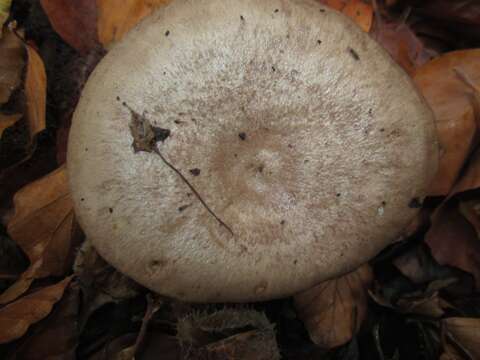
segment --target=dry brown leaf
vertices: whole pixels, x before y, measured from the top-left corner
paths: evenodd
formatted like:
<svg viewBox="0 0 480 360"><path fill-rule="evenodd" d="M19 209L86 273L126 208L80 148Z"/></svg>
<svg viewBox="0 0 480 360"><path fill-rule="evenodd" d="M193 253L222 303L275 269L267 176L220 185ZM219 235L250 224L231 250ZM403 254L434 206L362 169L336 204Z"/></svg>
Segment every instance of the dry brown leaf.
<svg viewBox="0 0 480 360"><path fill-rule="evenodd" d="M460 172L472 148L477 129L474 99L472 95L472 90L458 75L459 70L475 83L480 83L480 49L472 49L448 53L432 61L417 69L414 79L433 111L435 115L439 141L442 149L439 170L430 190L430 195L437 196L448 194L457 180ZM465 189L466 184L461 186Z"/></svg>
<svg viewBox="0 0 480 360"><path fill-rule="evenodd" d="M385 23L377 17L377 19L372 30L372 37L376 39L398 64L411 75L414 74L416 68L428 62L434 55L433 53L429 52L408 25L402 21L400 22L391 22Z"/></svg>
<svg viewBox="0 0 480 360"><path fill-rule="evenodd" d="M0 296L0 303L6 303L15 299L28 289L34 279L51 275L60 276L66 273L71 265L72 257L72 236L74 221L73 204L69 193L66 169L63 167L28 185L15 194L14 200L15 210L13 215L8 221L7 230L11 238L15 240L28 257L31 263L29 268L21 275L20 279Z"/></svg>
<svg viewBox="0 0 480 360"><path fill-rule="evenodd" d="M454 186L450 193L450 196L466 191L475 189L480 187L480 149L477 149L471 157L465 172Z"/></svg>
<svg viewBox="0 0 480 360"><path fill-rule="evenodd" d="M438 296L438 293L435 293L431 296L426 298L410 299L401 299L397 302L396 307L398 307L401 312L412 314L416 314L430 317L434 318L438 318L444 315L445 313L444 309L446 309L451 306L444 300Z"/></svg>
<svg viewBox="0 0 480 360"><path fill-rule="evenodd" d="M121 5L118 0L97 0L98 14L98 36L101 43L106 47L111 43L119 40L132 28L145 17L151 13L155 9L162 5L166 4L171 0L122 0Z"/></svg>
<svg viewBox="0 0 480 360"><path fill-rule="evenodd" d="M432 220L432 226L425 236L425 240L431 250L433 256L439 264L456 267L473 275L474 277L477 289L480 289L480 241L475 230L472 226L461 214L456 203L446 203L438 210Z"/></svg>
<svg viewBox="0 0 480 360"><path fill-rule="evenodd" d="M444 351L440 357L440 360L465 360L465 357L460 354L456 348L452 345L448 343L444 345L444 347L443 351Z"/></svg>
<svg viewBox="0 0 480 360"><path fill-rule="evenodd" d="M52 312L45 320L33 327L28 337L15 349L14 353L8 360L19 360L23 359L34 360L76 360L75 351L78 343L79 331L77 319L80 306L80 290L77 283L72 282L65 291L63 297L57 304Z"/></svg>
<svg viewBox="0 0 480 360"><path fill-rule="evenodd" d="M23 115L17 114L7 115L0 113L0 138L2 135L4 130L15 124L22 116Z"/></svg>
<svg viewBox="0 0 480 360"><path fill-rule="evenodd" d="M26 45L28 57L27 71L25 81L25 93L27 101L27 117L30 136L32 138L39 132L45 129L46 125L46 108L47 82L46 73L43 61L35 49L31 45Z"/></svg>
<svg viewBox="0 0 480 360"><path fill-rule="evenodd" d="M97 35L97 9L95 0L41 0L41 4L50 21L53 28L65 41L79 52L84 54L99 46ZM123 7L123 4L117 4L116 7Z"/></svg>
<svg viewBox="0 0 480 360"><path fill-rule="evenodd" d="M459 209L461 213L470 223L475 229L477 233L478 238L480 239L480 200L469 200L467 201L461 201L459 205Z"/></svg>
<svg viewBox="0 0 480 360"><path fill-rule="evenodd" d="M316 344L325 348L332 348L347 343L357 332L366 316L368 295L367 291L373 280L373 275L369 265L365 265L355 271L339 278L324 282L311 289L299 294L294 297L295 305L299 316L305 324L312 340Z"/></svg>
<svg viewBox="0 0 480 360"><path fill-rule="evenodd" d="M84 323L94 311L105 304L113 302L118 302L135 297L138 293L139 289L139 285L129 278L116 270L100 257L88 238L79 249L73 266L74 272L77 277L82 289L84 300L84 311L80 323Z"/></svg>
<svg viewBox="0 0 480 360"><path fill-rule="evenodd" d="M466 318L454 317L445 319L442 322L451 338L466 352L469 354L471 359L480 359L480 318Z"/></svg>
<svg viewBox="0 0 480 360"><path fill-rule="evenodd" d="M5 28L3 31L3 36L0 40L0 105L6 103L9 99L12 92L20 85L21 81L22 72L25 65L24 56L24 47L20 38L10 28Z"/></svg>
<svg viewBox="0 0 480 360"><path fill-rule="evenodd" d="M69 277L54 285L36 291L0 309L0 344L6 343L23 336L31 325L46 317L51 311L55 303L59 301L62 297L65 289L71 281L71 277Z"/></svg>
<svg viewBox="0 0 480 360"><path fill-rule="evenodd" d="M184 359L215 359L262 360L267 359L275 360L280 358L273 325L269 321L265 314L254 310L238 308L234 309L225 308L212 313L194 312L180 319L177 324L177 336L185 352Z"/></svg>

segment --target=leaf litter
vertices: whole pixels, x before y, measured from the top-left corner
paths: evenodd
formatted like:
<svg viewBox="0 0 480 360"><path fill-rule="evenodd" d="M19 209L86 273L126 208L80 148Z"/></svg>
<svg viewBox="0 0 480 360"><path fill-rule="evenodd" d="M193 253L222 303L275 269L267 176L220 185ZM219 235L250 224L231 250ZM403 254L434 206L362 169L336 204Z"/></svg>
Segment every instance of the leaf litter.
<svg viewBox="0 0 480 360"><path fill-rule="evenodd" d="M75 75L79 88L101 55L140 21L168 0L129 0L117 7L112 0L83 1L41 0L42 11L34 12L49 29L38 28L26 14L36 5L4 0L0 4L0 21L19 21L18 28L4 26L0 40L0 97L0 145L5 146L18 128L25 127L29 138L25 146L27 156L0 170L3 233L0 240L9 246L8 254L23 252L28 263L24 264L20 255L13 266L1 267L0 321L1 357L8 354L10 359L60 358L123 359L129 358L154 359L160 354L167 359L194 358L249 359L306 359L315 358L338 359L474 359L480 356L479 326L480 310L479 294L480 166L478 142L480 70L478 64L480 37L475 29L480 23L478 4L474 1L346 0L320 0L324 5L332 7L348 16L382 45L397 63L408 72L435 114L441 149L440 169L419 215L405 231L399 242L353 273L329 280L291 298L257 304L232 305L212 304L200 305L186 304L155 296L109 266L83 237L74 216L64 163L65 140L76 99L68 99L68 106L55 104L56 79ZM53 42L60 48L73 47L63 65L52 62L47 50ZM140 151L152 149L158 134L153 130L153 137L135 138ZM58 40L44 35L54 31L59 35ZM49 135L58 136L59 141L45 140Z"/></svg>

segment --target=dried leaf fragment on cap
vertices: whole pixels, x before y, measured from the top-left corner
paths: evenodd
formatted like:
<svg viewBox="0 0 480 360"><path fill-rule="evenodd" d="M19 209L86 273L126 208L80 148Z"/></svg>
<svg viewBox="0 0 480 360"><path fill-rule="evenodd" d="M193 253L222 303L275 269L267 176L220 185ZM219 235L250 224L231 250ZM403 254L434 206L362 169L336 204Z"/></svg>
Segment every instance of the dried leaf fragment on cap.
<svg viewBox="0 0 480 360"><path fill-rule="evenodd" d="M373 275L369 265L364 265L356 271L335 279L329 280L299 294L294 297L296 307L299 317L303 320L313 342L322 347L331 348L345 344L356 334L366 316L368 295L367 291L373 280Z"/></svg>
<svg viewBox="0 0 480 360"><path fill-rule="evenodd" d="M36 291L0 309L0 344L9 342L23 336L31 325L47 316L51 311L55 303L61 299L65 289L71 281L71 276L60 282Z"/></svg>
<svg viewBox="0 0 480 360"><path fill-rule="evenodd" d="M20 279L0 296L0 303L10 302L27 290L34 279L54 275L62 275L68 271L72 258L72 239L74 220L73 205L69 193L66 170L63 166L42 178L26 186L16 193L14 199L14 212L8 221L7 226L8 233L22 249L30 260L30 267L21 275Z"/></svg>

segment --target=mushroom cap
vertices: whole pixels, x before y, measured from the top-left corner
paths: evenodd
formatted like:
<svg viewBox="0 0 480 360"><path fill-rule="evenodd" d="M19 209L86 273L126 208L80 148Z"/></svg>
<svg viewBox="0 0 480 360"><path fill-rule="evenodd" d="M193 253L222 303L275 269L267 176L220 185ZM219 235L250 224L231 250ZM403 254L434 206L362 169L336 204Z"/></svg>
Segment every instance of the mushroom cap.
<svg viewBox="0 0 480 360"><path fill-rule="evenodd" d="M287 296L357 268L395 239L415 215L437 167L437 145L432 113L408 77L378 44L346 17L312 0L174 0L136 27L106 55L87 82L73 120L69 142L68 165L72 193L79 222L99 252L112 265L146 287L170 297L193 302L257 301ZM158 152L134 151L134 134L129 127L135 119L162 129L165 136L154 145Z"/></svg>

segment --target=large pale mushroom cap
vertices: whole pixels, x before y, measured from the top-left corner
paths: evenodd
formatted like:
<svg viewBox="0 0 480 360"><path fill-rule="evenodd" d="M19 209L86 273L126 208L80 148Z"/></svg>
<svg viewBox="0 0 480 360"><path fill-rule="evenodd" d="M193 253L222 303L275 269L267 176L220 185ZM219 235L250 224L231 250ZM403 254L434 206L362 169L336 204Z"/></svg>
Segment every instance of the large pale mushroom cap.
<svg viewBox="0 0 480 360"><path fill-rule="evenodd" d="M88 81L74 117L69 146L68 163L72 193L80 223L102 256L114 266L140 283L164 295L191 301L255 301L290 295L326 279L348 272L375 255L395 238L415 214L437 165L437 146L432 115L407 76L372 39L346 17L312 0L175 0L140 25L110 51ZM134 151L131 123L162 128L163 139L155 145L159 152ZM187 182L197 191L204 204L196 196Z"/></svg>

